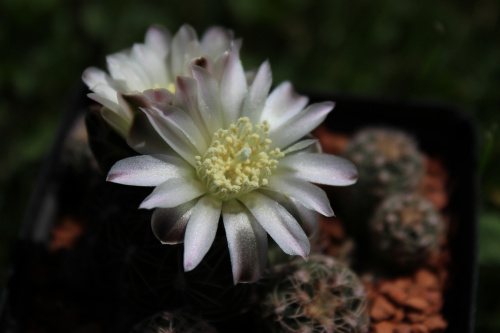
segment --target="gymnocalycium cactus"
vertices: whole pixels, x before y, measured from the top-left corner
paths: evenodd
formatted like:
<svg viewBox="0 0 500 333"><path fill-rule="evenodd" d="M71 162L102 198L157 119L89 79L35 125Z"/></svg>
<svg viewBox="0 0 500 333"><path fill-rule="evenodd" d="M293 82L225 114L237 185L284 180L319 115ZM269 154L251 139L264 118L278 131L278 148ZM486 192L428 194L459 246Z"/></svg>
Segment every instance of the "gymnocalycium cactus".
<svg viewBox="0 0 500 333"><path fill-rule="evenodd" d="M370 222L370 226L373 246L377 255L389 262L398 264L404 266L412 265L423 262L438 250L441 241L444 235L445 226L441 217L430 202L422 196L416 193L410 193L406 194L398 194L386 199L377 210L373 218Z"/></svg>
<svg viewBox="0 0 500 333"><path fill-rule="evenodd" d="M267 295L263 304L265 316L273 321L272 328L273 332L309 333L333 333L348 332L359 333L368 331L369 318L366 304L367 300L365 290L355 273L343 264L330 257L322 255L313 255L307 263L302 260L294 260L288 264L282 265L275 269L275 276L271 291Z"/></svg>
<svg viewBox="0 0 500 333"><path fill-rule="evenodd" d="M140 323L132 329L131 333L176 333L180 332L199 333L217 333L217 330L199 318L194 317L190 315L174 312L160 312Z"/></svg>
<svg viewBox="0 0 500 333"><path fill-rule="evenodd" d="M402 191L411 191L416 189L423 174L423 158L416 145L415 141L405 133L397 130L378 128L366 128L357 132L346 148L344 155L348 159L354 162L358 168L359 176L358 183L351 189L355 192L353 199L357 201L361 200L368 204L374 205L382 199L394 193Z"/></svg>

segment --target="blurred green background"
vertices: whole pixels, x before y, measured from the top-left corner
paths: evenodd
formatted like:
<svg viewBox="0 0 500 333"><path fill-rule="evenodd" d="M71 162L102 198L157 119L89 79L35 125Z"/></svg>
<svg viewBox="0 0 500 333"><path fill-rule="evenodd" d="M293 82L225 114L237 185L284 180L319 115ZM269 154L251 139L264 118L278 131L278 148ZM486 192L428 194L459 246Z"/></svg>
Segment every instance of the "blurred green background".
<svg viewBox="0 0 500 333"><path fill-rule="evenodd" d="M0 131L4 145L0 167L0 289L4 286L14 243L41 162L52 141L65 100L87 66L105 67L104 56L143 41L144 33L151 23L162 23L173 33L185 22L190 23L200 33L213 24L230 27L244 40L242 54L246 68L255 67L267 58L271 61L275 83L290 79L298 89L432 101L454 105L467 111L478 123L481 189L480 246L480 276L477 321L477 332L500 332L500 294L497 284L500 277L500 138L498 131L500 111L500 2L496 0L464 1L460 0L422 1L252 0L227 1L205 0L164 1L98 0L3 0L0 4Z"/></svg>

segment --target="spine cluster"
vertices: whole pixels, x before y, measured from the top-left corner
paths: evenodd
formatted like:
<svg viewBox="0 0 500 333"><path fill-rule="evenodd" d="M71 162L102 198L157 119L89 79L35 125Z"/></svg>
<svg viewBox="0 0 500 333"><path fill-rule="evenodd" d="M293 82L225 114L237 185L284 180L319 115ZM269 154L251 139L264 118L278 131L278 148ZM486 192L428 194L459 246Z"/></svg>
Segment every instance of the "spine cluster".
<svg viewBox="0 0 500 333"><path fill-rule="evenodd" d="M316 255L311 257L309 261L297 260L276 269L272 286L266 297L264 305L264 313L271 322L272 332L288 332L292 333L307 332L313 333L368 332L368 318L365 289L355 274L349 268L330 257L321 255Z"/></svg>
<svg viewBox="0 0 500 333"><path fill-rule="evenodd" d="M401 194L390 197L383 202L376 212L370 224L372 239L372 243L375 249L375 253L384 259L393 263L404 266L412 265L426 261L430 256L438 250L441 241L444 235L444 224L439 214L430 202L419 194L410 193L408 194Z"/></svg>

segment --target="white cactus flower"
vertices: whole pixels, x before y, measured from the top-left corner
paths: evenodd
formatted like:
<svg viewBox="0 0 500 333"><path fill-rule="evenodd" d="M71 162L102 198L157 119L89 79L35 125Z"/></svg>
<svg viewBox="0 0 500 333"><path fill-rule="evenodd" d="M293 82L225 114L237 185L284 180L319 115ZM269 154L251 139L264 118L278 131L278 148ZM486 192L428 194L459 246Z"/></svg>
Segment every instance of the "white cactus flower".
<svg viewBox="0 0 500 333"><path fill-rule="evenodd" d="M188 76L192 73L189 67L190 61L197 57L203 56L209 68L217 67L217 59L228 49L233 38L233 32L217 27L213 27L207 30L199 41L195 31L190 25L183 25L172 38L167 30L161 26L155 25L147 30L144 44L134 44L132 48L107 56L107 65L110 75L99 69L92 67L86 69L82 76L84 82L93 92L88 96L103 105L102 114L104 119L123 137L127 137L133 118L133 114L121 97L122 94L139 93L153 89L161 89L164 98L171 99L175 90L175 77L180 76Z"/></svg>
<svg viewBox="0 0 500 333"><path fill-rule="evenodd" d="M317 212L327 216L334 215L324 190L310 183L343 186L353 184L357 178L357 171L354 165L343 158L316 152L317 141L305 137L324 120L335 104L330 101L307 106L308 98L296 94L289 82L281 83L268 96L272 78L270 66L267 61L260 66L252 82L248 85L239 56L239 48L233 43L222 59L219 73L210 68L203 57L191 62L191 77L176 77L175 94L171 104L158 102L138 95L132 103L144 113L152 126L166 144L148 148L155 154L131 157L119 161L109 170L108 181L132 186L155 186L153 192L141 203L140 208L155 209L151 220L153 232L162 243L171 244L184 242L184 269L189 272L199 264L213 243L221 215L227 237L233 273L234 283L257 281L266 265L268 233L287 254L308 257L310 246L308 238L317 228Z"/></svg>

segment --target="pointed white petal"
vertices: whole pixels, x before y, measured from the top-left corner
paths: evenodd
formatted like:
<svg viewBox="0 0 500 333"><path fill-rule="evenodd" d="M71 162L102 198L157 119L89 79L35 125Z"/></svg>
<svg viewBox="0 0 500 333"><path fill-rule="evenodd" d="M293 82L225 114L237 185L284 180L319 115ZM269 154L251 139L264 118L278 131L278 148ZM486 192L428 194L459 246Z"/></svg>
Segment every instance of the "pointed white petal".
<svg viewBox="0 0 500 333"><path fill-rule="evenodd" d="M230 50L226 51L222 54L215 58L215 59L212 64L211 70L210 71L214 77L218 82L220 82L225 66L227 62L227 58L229 57L229 51Z"/></svg>
<svg viewBox="0 0 500 333"><path fill-rule="evenodd" d="M271 124L270 131L270 138L274 147L284 148L303 137L309 133L320 124L322 123L328 114L334 107L334 103L331 102L315 103L311 105L278 127L273 127Z"/></svg>
<svg viewBox="0 0 500 333"><path fill-rule="evenodd" d="M176 78L175 86L176 92L173 102L173 105L178 106L189 114L191 115L196 114L195 110L197 109L197 83L195 79L188 77L184 77L180 76Z"/></svg>
<svg viewBox="0 0 500 333"><path fill-rule="evenodd" d="M112 87L113 79L107 74L103 71L93 67L91 67L86 69L82 75L82 79L84 82L95 94L89 94L88 96L91 98L113 110L115 110L117 106L117 94L116 90Z"/></svg>
<svg viewBox="0 0 500 333"><path fill-rule="evenodd" d="M176 124L169 121L166 118L163 114L155 110L149 109L141 109L148 118L149 121L155 130L170 147L178 154L193 166L195 166L195 156L199 155L199 151L193 144L185 134L183 130L179 128Z"/></svg>
<svg viewBox="0 0 500 333"><path fill-rule="evenodd" d="M202 135L202 131L189 115L184 110L172 105L160 103L152 103L151 108L159 112L161 117L173 127L174 127L181 131L184 135L193 145L201 155L207 151L210 142Z"/></svg>
<svg viewBox="0 0 500 333"><path fill-rule="evenodd" d="M229 49L231 42L234 37L232 31L225 29L221 27L212 27L207 30L204 34L201 40L201 54L213 58Z"/></svg>
<svg viewBox="0 0 500 333"><path fill-rule="evenodd" d="M188 77L183 77L179 76L176 80L176 92L172 105L177 106L188 113L194 122L201 131L207 142L213 138L208 133L207 128L198 107L198 88L196 80L192 78Z"/></svg>
<svg viewBox="0 0 500 333"><path fill-rule="evenodd" d="M282 206L275 201L262 194L257 191L253 191L244 196L239 199L249 210L259 223L276 242L282 249L286 253L292 255L299 255L306 259L310 250L310 244L306 235L294 217Z"/></svg>
<svg viewBox="0 0 500 333"><path fill-rule="evenodd" d="M243 108L242 116L248 117L252 123L259 122L272 82L272 75L270 66L269 61L266 60L260 67L250 87L249 92L245 100Z"/></svg>
<svg viewBox="0 0 500 333"><path fill-rule="evenodd" d="M171 38L170 33L163 26L159 25L152 25L148 30L145 37L145 45L149 48L153 49L155 52L163 57L167 55Z"/></svg>
<svg viewBox="0 0 500 333"><path fill-rule="evenodd" d="M233 40L233 44L239 49L237 50L241 50L242 45L243 41L241 38L238 38Z"/></svg>
<svg viewBox="0 0 500 333"><path fill-rule="evenodd" d="M292 197L286 196L278 192L267 189L258 190L271 199L276 201L286 209L298 222L309 238L317 232L318 218L318 214L316 211L309 209L304 206L297 200Z"/></svg>
<svg viewBox="0 0 500 333"><path fill-rule="evenodd" d="M126 138L130 128L130 122L126 119L119 115L114 111L111 110L106 107L102 107L101 110L101 114L104 120L120 135L124 138Z"/></svg>
<svg viewBox="0 0 500 333"><path fill-rule="evenodd" d="M305 149L318 142L318 140L316 139L306 139L301 141L300 141L290 146L284 151L282 152L286 155L300 151Z"/></svg>
<svg viewBox="0 0 500 333"><path fill-rule="evenodd" d="M218 83L214 77L205 69L199 66L193 66L192 73L198 84L198 101L200 113L208 129L209 133L214 133L219 129L223 128L224 124L224 115L222 111L222 106L220 98L220 92Z"/></svg>
<svg viewBox="0 0 500 333"><path fill-rule="evenodd" d="M308 104L308 98L305 96L298 95L294 90L290 82L287 81L282 83L272 91L267 100L264 108L262 112L260 122L267 120L271 126L271 130L280 126L286 121L294 116L302 110Z"/></svg>
<svg viewBox="0 0 500 333"><path fill-rule="evenodd" d="M170 208L156 208L152 216L151 224L153 232L160 242L164 244L175 244L183 242L186 228L188 221L191 216L194 207L198 199L194 199L181 205Z"/></svg>
<svg viewBox="0 0 500 333"><path fill-rule="evenodd" d="M119 107L117 111L116 112L117 114L125 119L126 119L129 124L133 121L133 117L134 113L132 106L129 103L125 98L125 95L118 93L117 94L117 98Z"/></svg>
<svg viewBox="0 0 500 333"><path fill-rule="evenodd" d="M184 248L184 267L185 271L189 271L193 269L199 264L210 248L215 237L221 212L222 201L221 200L210 195L204 195L197 203L193 210L186 229Z"/></svg>
<svg viewBox="0 0 500 333"><path fill-rule="evenodd" d="M286 196L293 197L308 209L312 209L325 216L333 216L334 214L325 192L317 186L313 185L308 182L286 174L274 174L268 178L268 183L267 187L273 190L281 193Z"/></svg>
<svg viewBox="0 0 500 333"><path fill-rule="evenodd" d="M157 186L151 194L141 203L140 208L144 208L148 209L160 207L161 208L171 208L180 205L200 196L206 192L205 186L193 177L189 178L172 178Z"/></svg>
<svg viewBox="0 0 500 333"><path fill-rule="evenodd" d="M143 88L146 89L156 87L168 87L168 82L167 69L163 57L156 53L150 48L143 44L135 44L131 51L131 56L139 65L137 70L143 73Z"/></svg>
<svg viewBox="0 0 500 333"><path fill-rule="evenodd" d="M267 259L267 235L265 231L250 213L242 204L235 200L231 200L223 203L222 209L223 221L226 232L230 255L233 274L234 283L245 282L253 282L259 279L265 267Z"/></svg>
<svg viewBox="0 0 500 333"><path fill-rule="evenodd" d="M168 55L168 59L172 73L169 73L172 75L171 80L174 81L177 76L184 76L187 71L188 67L187 67L190 60L199 54L199 44L198 44L196 31L190 25L184 24L173 37L170 52Z"/></svg>
<svg viewBox="0 0 500 333"><path fill-rule="evenodd" d="M135 113L130 129L126 138L127 144L133 149L141 154L146 155L163 154L180 157L168 144L157 132L144 112L140 111Z"/></svg>
<svg viewBox="0 0 500 333"><path fill-rule="evenodd" d="M306 233L308 237L312 237L318 230L318 218L319 214L315 211L307 208L303 205L302 205L300 201L293 198L290 198L294 205L296 213L294 215L299 222L300 220L300 224Z"/></svg>
<svg viewBox="0 0 500 333"><path fill-rule="evenodd" d="M224 116L226 120L224 127L226 127L230 124L235 123L240 116L243 102L247 92L247 86L245 74L240 60L238 48L233 44L230 51L222 76L220 85L221 99L224 111Z"/></svg>
<svg viewBox="0 0 500 333"><path fill-rule="evenodd" d="M163 156L142 155L126 158L115 163L108 173L107 181L126 185L139 186L156 186L172 178L190 177L194 175L194 169L184 160L176 157L163 155Z"/></svg>
<svg viewBox="0 0 500 333"><path fill-rule="evenodd" d="M305 207L292 197L286 196L279 192L274 191L270 189L265 188L261 188L259 192L271 199L275 201L286 209L296 220L309 238L317 231L317 227L318 219L319 214L314 211L309 209Z"/></svg>
<svg viewBox="0 0 500 333"><path fill-rule="evenodd" d="M83 72L82 77L83 82L89 87L89 89L93 90L93 86L94 87L99 84L106 84L108 75L103 71L97 68L93 67L89 67Z"/></svg>
<svg viewBox="0 0 500 333"><path fill-rule="evenodd" d="M354 184L358 177L358 173L354 164L344 158L328 154L308 153L303 152L287 156L279 160L277 173L285 172L290 173L294 176L307 181L320 184L339 186L345 186Z"/></svg>
<svg viewBox="0 0 500 333"><path fill-rule="evenodd" d="M116 96L114 98L110 99L101 94L97 93L89 93L87 96L107 108L114 111L116 114L119 109L118 101L117 100ZM116 95L116 93L115 91L115 95Z"/></svg>
<svg viewBox="0 0 500 333"><path fill-rule="evenodd" d="M126 91L135 91L139 92L152 87L149 78L144 70L138 62L123 52L112 54L106 57L109 72L114 79L123 81L126 85Z"/></svg>
<svg viewBox="0 0 500 333"><path fill-rule="evenodd" d="M257 74L257 70L259 69L253 68L251 69L245 70L245 76L247 81L247 85L250 86L253 84L253 80L254 81ZM259 116L260 118L260 115Z"/></svg>

